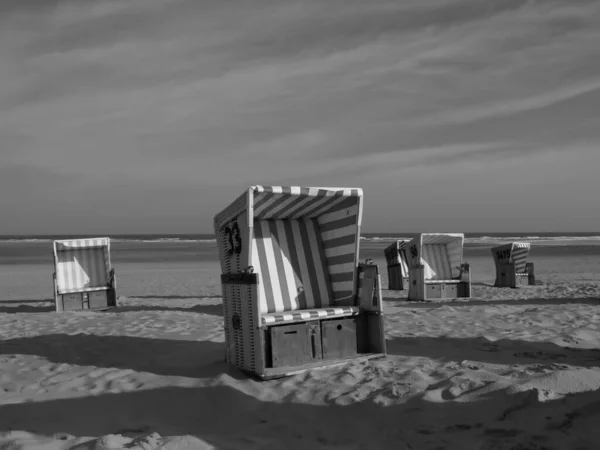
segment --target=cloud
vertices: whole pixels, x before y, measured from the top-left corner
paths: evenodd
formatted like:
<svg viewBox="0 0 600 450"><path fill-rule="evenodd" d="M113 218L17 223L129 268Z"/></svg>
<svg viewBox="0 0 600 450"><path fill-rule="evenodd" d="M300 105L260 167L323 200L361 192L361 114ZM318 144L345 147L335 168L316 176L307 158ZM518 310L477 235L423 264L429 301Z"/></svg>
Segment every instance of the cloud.
<svg viewBox="0 0 600 450"><path fill-rule="evenodd" d="M186 208L199 191L210 205L229 201L228 195L248 184L347 183L365 182L371 189L383 193L395 170L405 178L415 171L450 184L468 168L488 175L495 167L513 161L535 168L528 155L554 159L561 150L600 143L595 119L600 100L599 1L522 1L484 2L473 0L392 1L350 2L343 0L301 2L262 0L235 3L212 0L125 0L22 2L8 0L0 8L0 162L42 171L34 184L52 199L76 191L101 204L115 196L119 211L127 212L127 202L138 204L140 217L153 199L163 198L160 209L190 217ZM195 206L206 225L211 221L198 202ZM466 183L475 191L482 181L472 176ZM424 189L421 200L429 201Z"/></svg>

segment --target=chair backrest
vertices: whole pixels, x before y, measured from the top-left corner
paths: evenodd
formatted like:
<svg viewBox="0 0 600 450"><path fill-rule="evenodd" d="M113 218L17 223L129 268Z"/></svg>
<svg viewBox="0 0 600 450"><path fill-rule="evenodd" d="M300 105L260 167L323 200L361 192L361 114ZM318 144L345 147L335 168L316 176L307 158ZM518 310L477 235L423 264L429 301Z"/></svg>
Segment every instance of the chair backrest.
<svg viewBox="0 0 600 450"><path fill-rule="evenodd" d="M464 235L459 233L423 233L410 241L409 246L410 261L411 265L419 264L423 264L424 268L424 276L425 280L451 280L460 276L460 268L462 264L463 252Z"/></svg>
<svg viewBox="0 0 600 450"><path fill-rule="evenodd" d="M260 312L265 313L280 312L324 307L332 304L332 294L324 247L317 219L288 219L286 220L256 220L254 225L253 256L253 265L256 272L260 273Z"/></svg>
<svg viewBox="0 0 600 450"><path fill-rule="evenodd" d="M397 240L389 246L384 249L384 253L386 260L388 266L393 266L399 264L401 269L401 273L403 277L409 277L407 257L406 253L407 241L401 240Z"/></svg>
<svg viewBox="0 0 600 450"><path fill-rule="evenodd" d="M512 242L495 247L491 249L496 266L501 262L505 262L514 263L516 273L524 273L530 249L530 243L522 242Z"/></svg>
<svg viewBox="0 0 600 450"><path fill-rule="evenodd" d="M425 279L438 280L447 280L452 279L452 270L447 247L447 244L424 244L422 248L422 258L425 270Z"/></svg>
<svg viewBox="0 0 600 450"><path fill-rule="evenodd" d="M91 239L82 239L54 241L54 256L57 288L59 293L63 293L83 291L87 289L106 287L108 283L110 274L110 243L109 238L95 238Z"/></svg>

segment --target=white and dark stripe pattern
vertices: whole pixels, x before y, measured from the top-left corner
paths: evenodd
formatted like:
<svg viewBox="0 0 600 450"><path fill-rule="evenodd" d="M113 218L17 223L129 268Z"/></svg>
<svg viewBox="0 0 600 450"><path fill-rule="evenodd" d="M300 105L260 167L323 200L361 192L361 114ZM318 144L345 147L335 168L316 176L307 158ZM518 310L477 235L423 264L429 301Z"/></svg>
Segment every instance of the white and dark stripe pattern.
<svg viewBox="0 0 600 450"><path fill-rule="evenodd" d="M384 253L387 263L388 267L393 266L400 265L401 275L403 277L409 277L408 266L406 253L407 249L407 241L401 240L397 240L389 246L384 249Z"/></svg>
<svg viewBox="0 0 600 450"><path fill-rule="evenodd" d="M460 233L423 233L418 236L409 242L407 250L412 266L419 263L424 265L424 276L425 280L451 280L460 276L460 270L463 260L463 252L464 234ZM415 255L412 251L416 251Z"/></svg>
<svg viewBox="0 0 600 450"><path fill-rule="evenodd" d="M425 279L430 280L448 280L452 279L452 272L446 244L425 244L422 248L422 258L424 266L425 275Z"/></svg>
<svg viewBox="0 0 600 450"><path fill-rule="evenodd" d="M302 310L262 315L262 324L268 325L293 321L298 321L311 320L325 318L342 317L356 315L360 313L360 308L353 306L345 306L343 307L338 307Z"/></svg>
<svg viewBox="0 0 600 450"><path fill-rule="evenodd" d="M61 241L54 241L54 247L57 287L58 293L62 294L74 292L100 290L108 288L110 271L109 238L96 238L94 239L84 239Z"/></svg>
<svg viewBox="0 0 600 450"><path fill-rule="evenodd" d="M358 218L359 210L356 200L353 205L338 204L326 213L319 216L317 220L319 224L323 246L323 253L330 278L333 298L334 302L354 295L354 290L357 268L357 238L359 230Z"/></svg>
<svg viewBox="0 0 600 450"><path fill-rule="evenodd" d="M301 220L255 220L252 259L255 272L260 273L259 296L260 313L270 313L319 308L331 305L332 293L324 256L324 251L317 221L313 219L303 219Z"/></svg>
<svg viewBox="0 0 600 450"><path fill-rule="evenodd" d="M518 274L524 274L530 249L530 243L520 242L511 242L513 243L504 244L491 249L496 265L498 265L500 261L505 261L515 263L515 272Z"/></svg>
<svg viewBox="0 0 600 450"><path fill-rule="evenodd" d="M362 190L358 188L329 188L265 186L254 186L253 219L285 219L314 218L336 209L343 209L358 203L358 198L362 196Z"/></svg>

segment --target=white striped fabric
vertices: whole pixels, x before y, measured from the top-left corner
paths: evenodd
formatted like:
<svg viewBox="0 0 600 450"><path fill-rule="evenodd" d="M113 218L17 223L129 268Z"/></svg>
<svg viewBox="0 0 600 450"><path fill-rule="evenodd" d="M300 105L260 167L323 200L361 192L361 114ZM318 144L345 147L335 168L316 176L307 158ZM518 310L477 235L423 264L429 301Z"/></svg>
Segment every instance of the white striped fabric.
<svg viewBox="0 0 600 450"><path fill-rule="evenodd" d="M464 234L460 233L423 233L411 240L407 247L407 251L411 264L414 265L419 263L424 265L425 274L424 275L426 280L441 280L445 279L450 280L460 276L460 269L463 259L463 252Z"/></svg>
<svg viewBox="0 0 600 450"><path fill-rule="evenodd" d="M324 188L302 187L262 186L254 186L253 214L255 219L315 218L330 211L347 208L357 204L362 194L362 190L358 188Z"/></svg>
<svg viewBox="0 0 600 450"><path fill-rule="evenodd" d="M339 203L326 213L319 216L317 220L321 234L327 271L331 282L332 295L334 300L347 298L353 295L355 282L357 263L357 243L359 207L355 197L354 205L349 206Z"/></svg>
<svg viewBox="0 0 600 450"><path fill-rule="evenodd" d="M261 275L259 287L259 307L261 313L270 313L327 307L332 304L332 293L325 260L325 252L317 221L313 219L303 219L299 220L255 220L252 259L254 270Z"/></svg>
<svg viewBox="0 0 600 450"><path fill-rule="evenodd" d="M394 266L400 263L402 277L409 277L408 266L406 253L407 249L407 242L403 240L397 240L389 246L384 249L384 253L388 266Z"/></svg>
<svg viewBox="0 0 600 450"><path fill-rule="evenodd" d="M525 273L525 269L530 249L530 243L519 243L515 242L513 245L512 254L511 258L515 265L515 269L516 273Z"/></svg>
<svg viewBox="0 0 600 450"><path fill-rule="evenodd" d="M99 238L95 239L83 239L64 241L55 241L54 246L57 287L60 294L90 290L100 290L108 287L109 276L110 272L109 243L108 238Z"/></svg>
<svg viewBox="0 0 600 450"><path fill-rule="evenodd" d="M495 247L491 249L496 264L502 261L513 262L515 265L515 272L519 274L524 273L530 249L530 244L523 242L512 242Z"/></svg>
<svg viewBox="0 0 600 450"><path fill-rule="evenodd" d="M452 279L452 272L446 244L425 244L422 248L421 258L424 264L425 280L448 280Z"/></svg>
<svg viewBox="0 0 600 450"><path fill-rule="evenodd" d="M261 319L263 324L270 324L294 321L307 320L328 317L328 318L337 317L342 317L356 315L360 313L360 308L353 306L345 306L343 307L325 308L294 311L262 315Z"/></svg>

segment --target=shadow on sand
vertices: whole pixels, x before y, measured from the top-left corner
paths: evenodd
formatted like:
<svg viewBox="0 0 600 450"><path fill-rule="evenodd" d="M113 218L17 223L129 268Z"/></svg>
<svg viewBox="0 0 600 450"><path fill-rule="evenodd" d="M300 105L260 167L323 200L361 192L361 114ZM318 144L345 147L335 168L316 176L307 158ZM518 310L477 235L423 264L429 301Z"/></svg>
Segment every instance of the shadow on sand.
<svg viewBox="0 0 600 450"><path fill-rule="evenodd" d="M186 296L178 295L128 295L127 298L132 299L153 299L160 300L167 299L165 300L180 299L194 299L198 300L203 299L221 299L223 295L200 295L192 296L184 295Z"/></svg>
<svg viewBox="0 0 600 450"><path fill-rule="evenodd" d="M507 365L520 364L565 364L584 367L600 367L600 349L580 349L564 347L551 343L504 339L492 341L482 337L472 338L422 337L400 337L387 340L387 352L391 355L425 357L433 359L459 362L464 360L473 361L475 365L477 361L486 363Z"/></svg>
<svg viewBox="0 0 600 450"><path fill-rule="evenodd" d="M53 334L41 336L18 338L0 341L0 354L37 355L57 364L64 363L75 365L127 369L169 376L178 376L202 378L221 374L229 370L224 360L225 344L207 341L192 341L169 339L144 338L125 336L103 336L84 334L71 335L61 334Z"/></svg>
<svg viewBox="0 0 600 450"><path fill-rule="evenodd" d="M443 306L458 307L483 306L493 306L497 305L516 306L520 306L535 305L539 306L548 305L558 305L579 304L596 306L600 305L600 298L589 297L577 298L540 298L518 299L512 300L508 299L496 300L479 300L475 299L471 300L451 301L427 301L421 302L409 301L404 298L384 297L383 301L393 305L395 307L404 307L414 309L435 309Z"/></svg>
<svg viewBox="0 0 600 450"><path fill-rule="evenodd" d="M46 435L65 433L77 436L98 436L123 433L131 436L157 432L162 436L194 435L217 449L246 448L320 448L427 449L506 448L556 449L560 447L543 445L551 433L576 432L582 412L599 409L600 397L599 392L582 394L557 408L557 402L536 403L527 392L510 397L499 391L486 395L482 402L461 403L457 402L433 403L416 396L403 404L385 407L377 405L372 398L346 406L331 403L323 406L302 403L261 401L227 385L195 388L166 387L150 390L38 402L0 405L0 429L26 430ZM278 383L265 382L252 388L259 394L270 391ZM578 444L589 443L594 449L594 436L577 436ZM522 419L524 407L531 416L526 420ZM238 386L247 387L244 380Z"/></svg>
<svg viewBox="0 0 600 450"><path fill-rule="evenodd" d="M219 316L223 316L223 308L221 304L213 305L195 305L188 307L169 307L167 303L164 305L127 305L119 306L104 311L102 312L107 314L114 313L148 311L170 311L191 312Z"/></svg>
<svg viewBox="0 0 600 450"><path fill-rule="evenodd" d="M55 311L54 299L35 300L29 299L19 300L11 299L9 300L0 300L0 313L38 313ZM37 304L45 304L43 306ZM6 306L8 305L15 305L13 306Z"/></svg>

